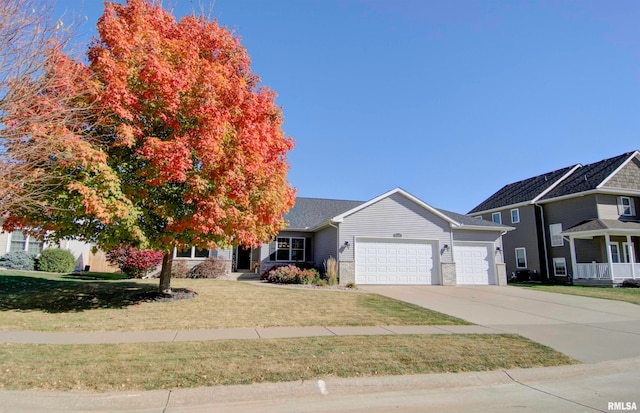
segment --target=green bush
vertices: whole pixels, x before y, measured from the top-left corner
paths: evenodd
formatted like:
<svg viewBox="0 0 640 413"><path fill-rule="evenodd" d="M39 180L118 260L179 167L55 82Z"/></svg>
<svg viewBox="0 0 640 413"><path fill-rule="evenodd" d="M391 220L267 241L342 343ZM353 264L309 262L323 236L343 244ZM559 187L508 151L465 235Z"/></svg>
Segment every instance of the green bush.
<svg viewBox="0 0 640 413"><path fill-rule="evenodd" d="M8 269L21 270L33 271L35 267L35 256L32 254L25 251L14 251L8 253L0 258L0 266Z"/></svg>
<svg viewBox="0 0 640 413"><path fill-rule="evenodd" d="M62 273L70 272L74 270L76 263L76 259L70 251L57 248L51 248L49 249L44 249L41 253L37 260L37 269L40 271Z"/></svg>

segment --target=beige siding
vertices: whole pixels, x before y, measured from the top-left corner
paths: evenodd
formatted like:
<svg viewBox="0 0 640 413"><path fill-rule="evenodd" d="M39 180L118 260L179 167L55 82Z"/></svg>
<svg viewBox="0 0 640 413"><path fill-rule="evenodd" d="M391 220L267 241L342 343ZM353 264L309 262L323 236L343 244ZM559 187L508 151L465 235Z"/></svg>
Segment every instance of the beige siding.
<svg viewBox="0 0 640 413"><path fill-rule="evenodd" d="M8 243L9 233L2 231L4 232L0 232L0 255L5 255L8 249Z"/></svg>
<svg viewBox="0 0 640 413"><path fill-rule="evenodd" d="M441 244L451 244L451 240L449 223L443 219L431 213L415 203L401 195L396 193L373 204L345 218L344 222L340 224L340 232L339 245L343 246L345 242L349 242L350 248L340 248L339 261L354 262L354 247L357 237L365 237L392 238L400 236L405 239L427 239L437 241ZM440 259L443 262L452 262L451 249L443 253Z"/></svg>
<svg viewBox="0 0 640 413"><path fill-rule="evenodd" d="M484 242L497 242L500 236L500 232L494 231L481 231L459 230L455 230L453 233L453 241L461 241Z"/></svg>
<svg viewBox="0 0 640 413"><path fill-rule="evenodd" d="M597 194L597 202L598 218L605 219L638 219L640 216L640 197L630 197L634 201L636 216L621 216L618 209L618 196L606 194Z"/></svg>

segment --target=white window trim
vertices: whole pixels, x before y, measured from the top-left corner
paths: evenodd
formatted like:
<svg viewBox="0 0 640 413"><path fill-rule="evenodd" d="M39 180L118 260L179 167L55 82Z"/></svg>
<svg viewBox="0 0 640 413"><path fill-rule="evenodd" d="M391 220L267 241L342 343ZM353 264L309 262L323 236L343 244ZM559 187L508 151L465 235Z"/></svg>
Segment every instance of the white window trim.
<svg viewBox="0 0 640 413"><path fill-rule="evenodd" d="M634 244L633 243L623 242L622 245L622 257L621 257L624 263L632 263L630 254L634 254L633 259L634 257L633 263L637 263L636 257L635 254Z"/></svg>
<svg viewBox="0 0 640 413"><path fill-rule="evenodd" d="M623 258L622 255L619 243L617 242L611 242L610 245L610 259L611 263L622 263ZM614 246L617 253L617 261L614 260L614 256L613 252L614 250Z"/></svg>
<svg viewBox="0 0 640 413"><path fill-rule="evenodd" d="M208 257L197 257L195 256L196 248L197 247L193 246L191 247L190 248L190 256L188 257L182 257L177 255L178 251L177 248L174 248L173 257L173 259L180 260L205 260L209 257L211 256L211 252L209 249L207 256Z"/></svg>
<svg viewBox="0 0 640 413"><path fill-rule="evenodd" d="M630 197L624 196L619 196L617 202L618 200L618 211L621 216L635 216L635 210L634 199ZM624 201L628 201L627 202L626 206ZM628 210L628 213L624 213Z"/></svg>
<svg viewBox="0 0 640 413"><path fill-rule="evenodd" d="M564 239L561 234L562 230L562 223L555 223L549 225L549 230L551 245L553 247L563 247L564 245ZM553 228L558 228L557 230L553 230Z"/></svg>
<svg viewBox="0 0 640 413"><path fill-rule="evenodd" d="M275 262L304 262L306 259L306 239L303 237L295 237L281 236L277 236L275 242ZM289 244L288 253L289 259L283 260L278 259L278 250L284 250L284 248L278 248L278 239L289 239ZM294 239L301 240L303 244L302 253L302 260L292 260L293 242Z"/></svg>
<svg viewBox="0 0 640 413"><path fill-rule="evenodd" d="M511 223L514 224L515 224L520 222L520 218L519 209L517 208L513 209L512 208L510 212L511 218ZM514 217L514 211L515 213L515 220Z"/></svg>
<svg viewBox="0 0 640 413"><path fill-rule="evenodd" d="M491 217L492 222L500 224L502 224L501 213L502 212L495 212L493 213L492 214L492 219ZM497 221L496 219L497 216Z"/></svg>
<svg viewBox="0 0 640 413"><path fill-rule="evenodd" d="M566 263L566 259L563 257L559 258L553 258L553 265L554 275L557 276L567 276L568 272ZM564 274L558 274L556 265L561 263L564 268Z"/></svg>
<svg viewBox="0 0 640 413"><path fill-rule="evenodd" d="M24 238L23 247L22 251L28 252L29 243L31 242L33 237L23 232ZM10 252L12 243L12 233L14 232L9 232L7 238L7 242L5 252L8 253ZM37 241L40 245L40 252L46 248L46 244L42 241Z"/></svg>
<svg viewBox="0 0 640 413"><path fill-rule="evenodd" d="M515 248L515 254L516 268L521 269L526 269L528 266L527 259L526 248L522 247L518 248ZM523 251L524 262L524 266L519 266L518 263L518 251Z"/></svg>

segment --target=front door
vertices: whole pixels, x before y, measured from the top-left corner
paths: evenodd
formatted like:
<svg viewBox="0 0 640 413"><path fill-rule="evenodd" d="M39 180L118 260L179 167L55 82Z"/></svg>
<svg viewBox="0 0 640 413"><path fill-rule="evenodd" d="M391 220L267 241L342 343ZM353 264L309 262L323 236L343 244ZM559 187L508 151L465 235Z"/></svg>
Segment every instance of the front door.
<svg viewBox="0 0 640 413"><path fill-rule="evenodd" d="M243 247L238 247L236 257L236 270L251 270L251 249Z"/></svg>

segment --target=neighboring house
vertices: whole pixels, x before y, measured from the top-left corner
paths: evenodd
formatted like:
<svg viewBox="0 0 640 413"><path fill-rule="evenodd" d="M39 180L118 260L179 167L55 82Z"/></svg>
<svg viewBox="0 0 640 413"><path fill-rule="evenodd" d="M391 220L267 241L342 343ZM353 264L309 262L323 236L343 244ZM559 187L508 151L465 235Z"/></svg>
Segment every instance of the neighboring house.
<svg viewBox="0 0 640 413"><path fill-rule="evenodd" d="M57 244L44 243L36 238L18 230L11 232L0 232L0 255L16 251L24 251L38 256L44 248L53 248L57 247L71 251L76 259L75 271L80 271L85 270L88 266L91 271L106 272L116 272L119 268L111 266L107 261L104 252L100 251L93 251L93 246L84 242L71 240L61 241Z"/></svg>
<svg viewBox="0 0 640 413"><path fill-rule="evenodd" d="M331 257L338 259L340 284L391 284L456 285L467 284L506 285L506 274L503 262L501 237L510 227L434 208L401 189L397 188L366 202L307 198L297 198L295 205L285 217L288 226L272 242L253 249L237 248L233 252L218 251L220 257L233 257L235 269L242 270L257 267L263 270L276 265L307 261L321 268L325 260ZM192 249L188 260L195 260L197 251Z"/></svg>
<svg viewBox="0 0 640 413"><path fill-rule="evenodd" d="M640 152L634 151L587 165L578 164L514 183L508 184L470 211L468 215L512 226L516 229L503 236L505 262L509 273L528 271L541 280L566 280L568 276L577 284L604 285L615 285L629 278L640 278L640 266L638 262L640 239L640 215L636 206L640 200Z"/></svg>

